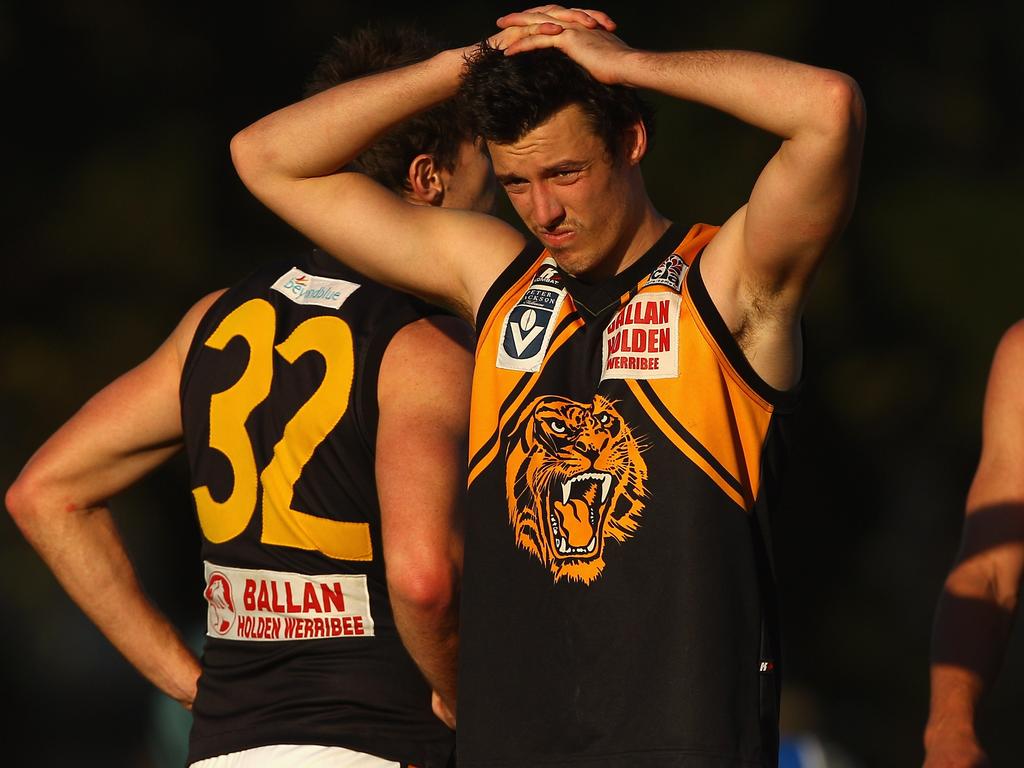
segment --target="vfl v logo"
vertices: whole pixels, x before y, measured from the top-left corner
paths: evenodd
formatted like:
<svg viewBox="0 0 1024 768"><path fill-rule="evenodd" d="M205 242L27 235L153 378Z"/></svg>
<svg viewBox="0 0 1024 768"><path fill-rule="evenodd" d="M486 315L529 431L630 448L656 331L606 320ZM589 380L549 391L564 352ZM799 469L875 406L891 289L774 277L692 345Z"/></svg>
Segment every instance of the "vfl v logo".
<svg viewBox="0 0 1024 768"><path fill-rule="evenodd" d="M532 309L528 309L522 316L517 323L510 324L510 329L517 355L521 357L530 344L544 331L544 328L536 324L536 312Z"/></svg>
<svg viewBox="0 0 1024 768"><path fill-rule="evenodd" d="M536 277L531 285L504 317L502 324L495 365L499 368L516 371L535 371L539 370L556 326L562 304L567 295L566 289L544 283L545 272ZM554 282L559 276L552 266L550 281Z"/></svg>

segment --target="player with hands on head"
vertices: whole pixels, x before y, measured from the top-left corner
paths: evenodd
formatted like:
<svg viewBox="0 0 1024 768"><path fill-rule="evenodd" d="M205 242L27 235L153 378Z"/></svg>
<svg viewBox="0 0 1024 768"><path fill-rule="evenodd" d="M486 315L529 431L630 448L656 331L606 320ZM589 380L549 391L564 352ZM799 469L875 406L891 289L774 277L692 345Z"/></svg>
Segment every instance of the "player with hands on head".
<svg viewBox="0 0 1024 768"><path fill-rule="evenodd" d="M476 325L465 560L460 627L458 750L461 768L501 765L658 766L775 766L778 752L779 649L771 554L771 527L784 460L782 437L802 370L800 322L813 274L851 215L857 189L865 119L860 90L851 78L836 71L745 51L650 52L632 48L615 35L615 23L602 13L549 5L502 17L499 31L482 44L442 52L428 61L336 87L264 117L235 136L231 148L238 175L260 200L334 256L384 282L446 305ZM646 191L641 167L653 126L641 89L716 108L779 137L780 143L743 202L724 224L680 226L660 213ZM493 216L414 207L344 167L378 132L460 91L510 201L536 242Z"/></svg>

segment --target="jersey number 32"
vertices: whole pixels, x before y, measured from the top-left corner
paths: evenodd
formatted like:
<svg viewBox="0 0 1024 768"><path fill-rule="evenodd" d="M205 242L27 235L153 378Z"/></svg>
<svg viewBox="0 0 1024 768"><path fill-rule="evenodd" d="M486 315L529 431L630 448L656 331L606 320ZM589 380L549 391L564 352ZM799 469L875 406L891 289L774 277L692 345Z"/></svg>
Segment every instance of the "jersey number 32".
<svg viewBox="0 0 1024 768"><path fill-rule="evenodd" d="M274 307L262 298L245 302L226 317L204 344L222 351L231 340L239 336L249 345L249 360L243 374L231 387L212 396L210 408L210 447L222 453L231 464L234 480L231 494L223 501L214 500L207 485L192 489L203 534L210 542L224 543L245 531L257 505L258 487L262 487L262 524L261 543L315 550L335 559L365 561L373 560L369 524L326 519L291 509L294 486L317 447L347 411L354 370L352 333L346 322L335 316L317 316L300 323L283 343L273 346L276 322ZM318 353L326 363L324 378L317 389L289 420L268 465L258 474L254 453L245 424L252 411L270 395L275 351L291 364L308 352Z"/></svg>

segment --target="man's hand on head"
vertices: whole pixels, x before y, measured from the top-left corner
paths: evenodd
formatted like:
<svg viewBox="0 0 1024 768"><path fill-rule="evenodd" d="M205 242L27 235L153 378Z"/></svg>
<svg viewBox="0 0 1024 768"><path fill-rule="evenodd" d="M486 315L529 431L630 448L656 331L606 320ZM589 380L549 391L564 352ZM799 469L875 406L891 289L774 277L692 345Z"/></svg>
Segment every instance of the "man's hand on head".
<svg viewBox="0 0 1024 768"><path fill-rule="evenodd" d="M521 26L546 22L560 25L569 24L577 24L590 29L602 28L613 32L617 25L608 15L601 11L591 9L567 8L553 4L548 4L527 9L521 12L508 14L499 18L497 22L499 27L504 28L515 26Z"/></svg>
<svg viewBox="0 0 1024 768"><path fill-rule="evenodd" d="M527 51L553 47L558 48L584 68L597 80L606 84L618 84L622 81L620 69L616 64L618 57L633 50L611 32L616 28L615 22L603 12L592 10L568 9L555 5L547 5L500 17L497 22L502 31L491 38L491 45L502 49L509 56Z"/></svg>

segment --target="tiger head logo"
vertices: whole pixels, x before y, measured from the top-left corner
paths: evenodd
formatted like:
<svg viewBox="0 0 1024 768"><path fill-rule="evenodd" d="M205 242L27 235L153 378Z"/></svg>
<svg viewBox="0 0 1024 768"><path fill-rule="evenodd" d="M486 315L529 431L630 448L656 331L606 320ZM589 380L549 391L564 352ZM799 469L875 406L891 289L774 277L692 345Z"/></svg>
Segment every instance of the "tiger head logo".
<svg viewBox="0 0 1024 768"><path fill-rule="evenodd" d="M526 409L513 430L507 455L506 488L509 516L518 545L550 568L556 582L563 579L589 584L600 575L605 565L604 546L609 537L623 543L640 525L647 472L639 443L611 401L597 394L591 405L556 396L540 396Z"/></svg>

